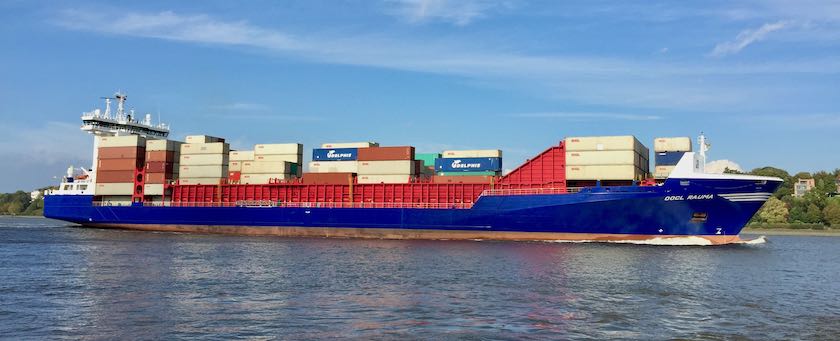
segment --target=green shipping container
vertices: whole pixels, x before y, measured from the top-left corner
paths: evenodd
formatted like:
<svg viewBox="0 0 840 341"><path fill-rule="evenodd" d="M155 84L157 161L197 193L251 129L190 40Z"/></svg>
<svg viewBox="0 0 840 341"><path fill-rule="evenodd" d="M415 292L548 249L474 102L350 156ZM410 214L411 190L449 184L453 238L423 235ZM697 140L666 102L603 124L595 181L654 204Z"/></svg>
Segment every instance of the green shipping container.
<svg viewBox="0 0 840 341"><path fill-rule="evenodd" d="M436 173L436 175L441 176L497 176L499 172L491 171L477 171L473 172L440 172Z"/></svg>
<svg viewBox="0 0 840 341"><path fill-rule="evenodd" d="M441 154L437 153L416 153L415 156L415 160L419 160L423 161L424 166L430 166L434 167L435 163L435 159L440 158Z"/></svg>
<svg viewBox="0 0 840 341"><path fill-rule="evenodd" d="M300 165L296 163L291 163L290 168L290 174L291 174L299 175L300 173L298 171L300 167Z"/></svg>

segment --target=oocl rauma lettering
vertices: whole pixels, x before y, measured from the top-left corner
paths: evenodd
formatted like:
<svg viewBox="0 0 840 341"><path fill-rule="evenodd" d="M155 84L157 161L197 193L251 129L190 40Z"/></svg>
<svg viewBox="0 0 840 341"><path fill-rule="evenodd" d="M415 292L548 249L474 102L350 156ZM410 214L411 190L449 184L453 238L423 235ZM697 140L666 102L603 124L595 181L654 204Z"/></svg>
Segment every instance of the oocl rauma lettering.
<svg viewBox="0 0 840 341"><path fill-rule="evenodd" d="M695 200L709 200L714 198L714 194L691 194L693 195L684 196L678 195L670 196L666 196L664 197L664 201L672 201Z"/></svg>

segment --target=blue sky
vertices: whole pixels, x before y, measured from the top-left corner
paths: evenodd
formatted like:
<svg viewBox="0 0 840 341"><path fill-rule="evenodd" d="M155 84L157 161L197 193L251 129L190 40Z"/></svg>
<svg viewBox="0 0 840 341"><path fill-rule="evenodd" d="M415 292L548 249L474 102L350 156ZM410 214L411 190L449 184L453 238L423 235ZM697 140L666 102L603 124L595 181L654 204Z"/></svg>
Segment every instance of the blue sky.
<svg viewBox="0 0 840 341"><path fill-rule="evenodd" d="M80 113L101 106L99 98L120 89L128 93L128 104L140 112L158 112L172 126L173 138L201 132L226 137L238 148L248 148L255 143L300 141L310 148L323 142L371 140L387 145L413 145L423 152L452 148L503 148L508 169L566 136L632 134L650 146L657 136L693 136L704 130L712 141L711 159L729 159L748 169L771 164L793 172L840 168L840 1L515 1L445 0L124 2L0 1L0 115L4 123L0 128L1 192L47 185L70 164L87 165L90 161L91 138L78 130Z"/></svg>

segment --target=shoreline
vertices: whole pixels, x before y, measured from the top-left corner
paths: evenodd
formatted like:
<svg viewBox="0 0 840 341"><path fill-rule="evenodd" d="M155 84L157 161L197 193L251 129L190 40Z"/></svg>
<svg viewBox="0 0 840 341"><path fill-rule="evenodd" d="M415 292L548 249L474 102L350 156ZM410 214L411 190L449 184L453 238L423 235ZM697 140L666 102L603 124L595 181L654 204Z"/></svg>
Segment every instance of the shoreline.
<svg viewBox="0 0 840 341"><path fill-rule="evenodd" d="M801 229L782 229L778 228L756 229L744 228L741 232L741 234L754 235L765 235L788 236L830 236L840 237L840 230L833 229L823 230Z"/></svg>

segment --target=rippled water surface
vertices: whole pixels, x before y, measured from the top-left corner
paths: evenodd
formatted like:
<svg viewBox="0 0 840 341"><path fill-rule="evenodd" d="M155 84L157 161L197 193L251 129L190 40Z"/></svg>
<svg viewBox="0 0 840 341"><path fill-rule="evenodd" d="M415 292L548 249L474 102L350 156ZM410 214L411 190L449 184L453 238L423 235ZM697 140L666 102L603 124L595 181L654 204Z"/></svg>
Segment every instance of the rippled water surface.
<svg viewBox="0 0 840 341"><path fill-rule="evenodd" d="M0 335L13 338L132 339L218 338L295 339L347 338L356 339L607 339L840 339L840 237L770 237L767 244L714 247L678 247L600 244L312 239L220 236L122 231L75 228L47 219L0 218Z"/></svg>

